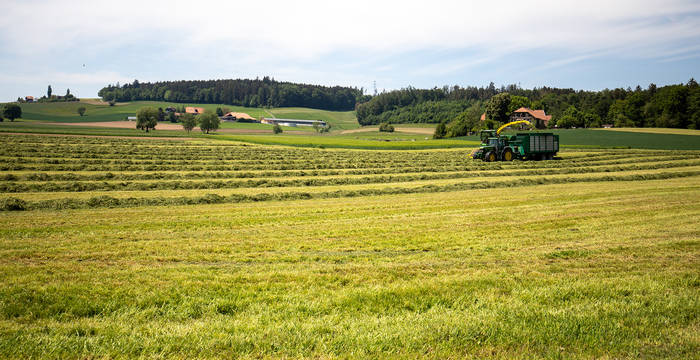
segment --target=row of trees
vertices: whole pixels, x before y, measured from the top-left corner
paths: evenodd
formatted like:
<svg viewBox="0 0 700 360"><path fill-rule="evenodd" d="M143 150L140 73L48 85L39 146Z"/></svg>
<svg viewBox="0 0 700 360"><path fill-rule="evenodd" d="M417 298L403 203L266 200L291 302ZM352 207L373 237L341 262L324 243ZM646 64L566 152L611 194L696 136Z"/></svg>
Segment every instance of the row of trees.
<svg viewBox="0 0 700 360"><path fill-rule="evenodd" d="M199 126L200 130L208 134L209 132L218 130L220 124L220 120L216 113L209 111L205 111L204 113L200 114L195 117L193 114L187 113L183 114L180 119L183 129L187 131L188 133L194 129L194 127ZM142 107L137 112L136 128L148 132L155 129L158 122L164 120L163 114L163 110L152 107Z"/></svg>
<svg viewBox="0 0 700 360"><path fill-rule="evenodd" d="M46 95L42 96L34 101L41 102L70 102L79 101L79 98L75 97L70 91L70 89L66 89L66 94L62 96L53 94L53 91L51 85L48 85L47 91ZM18 102L22 103L27 101L24 100L26 99L18 98Z"/></svg>
<svg viewBox="0 0 700 360"><path fill-rule="evenodd" d="M226 104L253 107L309 107L319 109L344 111L353 110L358 99L365 99L362 94L363 90L358 88L336 86L332 87L276 81L268 76L261 79L238 79L195 81L172 81L149 83L141 83L136 80L132 83L109 85L101 89L98 94L105 101L133 101L142 100L165 101L183 103L203 103Z"/></svg>
<svg viewBox="0 0 700 360"><path fill-rule="evenodd" d="M568 127L594 127L612 123L615 127L645 127L700 128L700 87L693 78L684 84L659 87L651 83L645 90L638 86L634 89L607 89L600 91L575 91L571 89L547 88L523 89L513 84L499 89L492 84L485 88L472 88L448 87L423 90L410 88L383 93L362 104L356 106L358 120L362 125L377 124L382 122L399 123L410 122L445 123L446 129L460 118L461 127L467 122L475 122L482 113L487 113L487 119L495 123L505 122L512 111L522 106L534 109L542 109L553 118L549 126ZM456 115L456 109L463 109ZM477 117L466 119L467 115Z"/></svg>

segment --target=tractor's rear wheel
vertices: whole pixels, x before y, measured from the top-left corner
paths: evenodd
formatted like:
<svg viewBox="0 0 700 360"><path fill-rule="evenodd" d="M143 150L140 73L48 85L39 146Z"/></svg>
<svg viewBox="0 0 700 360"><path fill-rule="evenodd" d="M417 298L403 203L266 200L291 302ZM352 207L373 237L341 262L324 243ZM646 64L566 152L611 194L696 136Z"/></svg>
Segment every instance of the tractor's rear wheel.
<svg viewBox="0 0 700 360"><path fill-rule="evenodd" d="M511 149L505 149L505 150L502 157L504 161L512 161L514 157Z"/></svg>
<svg viewBox="0 0 700 360"><path fill-rule="evenodd" d="M494 151L490 151L484 155L484 161L488 162L492 162L496 161L496 154Z"/></svg>

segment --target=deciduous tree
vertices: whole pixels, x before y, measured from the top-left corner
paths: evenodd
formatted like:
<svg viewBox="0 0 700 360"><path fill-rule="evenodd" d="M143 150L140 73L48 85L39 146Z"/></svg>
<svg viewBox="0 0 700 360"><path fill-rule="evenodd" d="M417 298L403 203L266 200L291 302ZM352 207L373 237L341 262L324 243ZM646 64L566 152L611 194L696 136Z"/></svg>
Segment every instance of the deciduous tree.
<svg viewBox="0 0 700 360"><path fill-rule="evenodd" d="M183 129L187 131L189 133L195 127L197 123L195 118L192 114L188 113L184 113L181 118L182 124Z"/></svg>
<svg viewBox="0 0 700 360"><path fill-rule="evenodd" d="M86 110L86 108L82 106L77 108L77 113L81 116L83 116L85 114Z"/></svg>
<svg viewBox="0 0 700 360"><path fill-rule="evenodd" d="M509 108L511 100L510 94L506 93L501 93L494 96L490 99L486 105L486 118L494 121L503 123L508 121L509 112Z"/></svg>
<svg viewBox="0 0 700 360"><path fill-rule="evenodd" d="M22 110L20 106L16 104L5 104L4 108L2 113L4 117L10 119L10 121L14 121L14 119L19 118L21 118L22 114Z"/></svg>
<svg viewBox="0 0 700 360"><path fill-rule="evenodd" d="M523 107L530 108L531 106L531 100L526 97L522 96L518 96L512 95L510 98L510 104L508 109L508 113L511 113L519 108Z"/></svg>
<svg viewBox="0 0 700 360"><path fill-rule="evenodd" d="M205 112L197 116L199 126L201 131L207 133L207 134L211 131L215 131L219 129L220 120L216 114L216 113L206 110Z"/></svg>
<svg viewBox="0 0 700 360"><path fill-rule="evenodd" d="M147 133L151 129L155 130L158 120L158 112L156 108L150 107L143 107L138 110L137 115L137 119L136 128L141 130L145 130Z"/></svg>

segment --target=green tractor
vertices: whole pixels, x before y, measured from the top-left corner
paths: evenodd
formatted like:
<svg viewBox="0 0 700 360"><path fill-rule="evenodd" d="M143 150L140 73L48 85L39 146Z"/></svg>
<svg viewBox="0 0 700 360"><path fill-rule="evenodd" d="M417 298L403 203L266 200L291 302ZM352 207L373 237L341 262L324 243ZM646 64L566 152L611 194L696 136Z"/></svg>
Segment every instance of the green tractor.
<svg viewBox="0 0 700 360"><path fill-rule="evenodd" d="M520 120L503 125L497 130L482 130L480 133L481 145L470 154L473 159L481 159L488 162L499 161L511 161L515 159L544 160L551 160L559 149L559 136L551 133L518 133L512 136L500 135L503 130L509 126L523 123L530 124L528 121Z"/></svg>

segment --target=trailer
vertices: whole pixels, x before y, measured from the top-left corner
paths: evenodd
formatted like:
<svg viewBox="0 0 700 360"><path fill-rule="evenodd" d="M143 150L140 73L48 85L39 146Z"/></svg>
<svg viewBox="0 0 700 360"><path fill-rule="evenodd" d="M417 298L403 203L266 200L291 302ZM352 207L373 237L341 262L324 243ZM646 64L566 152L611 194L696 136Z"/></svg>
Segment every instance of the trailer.
<svg viewBox="0 0 700 360"><path fill-rule="evenodd" d="M515 159L528 160L552 160L559 150L559 136L553 133L531 132L522 132L512 136L500 135L501 131L507 127L512 125L525 123L530 124L529 122L523 120L505 124L497 130L483 130L480 132L481 144L479 148L474 150L471 154L472 158L490 162L495 161L511 161Z"/></svg>

